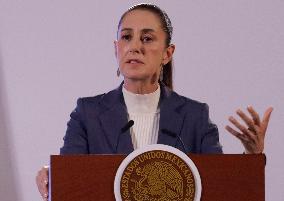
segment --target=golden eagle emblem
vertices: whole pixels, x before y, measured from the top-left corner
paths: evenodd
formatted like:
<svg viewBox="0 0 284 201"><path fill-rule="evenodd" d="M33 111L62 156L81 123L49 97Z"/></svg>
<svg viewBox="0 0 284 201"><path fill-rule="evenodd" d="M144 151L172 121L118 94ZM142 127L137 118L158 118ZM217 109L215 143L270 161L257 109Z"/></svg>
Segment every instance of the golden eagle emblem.
<svg viewBox="0 0 284 201"><path fill-rule="evenodd" d="M188 165L178 156L166 151L158 150L146 152L137 156L131 161L127 165L121 177L120 186L122 201L193 201L195 196L196 189L195 180L192 172Z"/></svg>
<svg viewBox="0 0 284 201"><path fill-rule="evenodd" d="M179 172L169 163L163 161L159 162L155 162L148 164L142 168L140 167L136 169L136 174L142 178L137 181L133 179L131 181L135 183L135 187L132 190L132 192L136 201L150 201L148 200L155 201L170 201L174 200L178 201L183 199L183 180Z"/></svg>

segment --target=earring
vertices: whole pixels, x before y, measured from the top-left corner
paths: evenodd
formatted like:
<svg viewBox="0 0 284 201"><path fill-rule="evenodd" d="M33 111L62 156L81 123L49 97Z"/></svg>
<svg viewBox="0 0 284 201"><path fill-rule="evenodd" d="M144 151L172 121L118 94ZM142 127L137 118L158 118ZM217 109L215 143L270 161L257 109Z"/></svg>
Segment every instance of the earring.
<svg viewBox="0 0 284 201"><path fill-rule="evenodd" d="M118 67L117 72L117 77L121 76L120 75L120 71Z"/></svg>
<svg viewBox="0 0 284 201"><path fill-rule="evenodd" d="M165 66L161 65L160 77L159 78L160 82L164 81L163 80L163 67Z"/></svg>

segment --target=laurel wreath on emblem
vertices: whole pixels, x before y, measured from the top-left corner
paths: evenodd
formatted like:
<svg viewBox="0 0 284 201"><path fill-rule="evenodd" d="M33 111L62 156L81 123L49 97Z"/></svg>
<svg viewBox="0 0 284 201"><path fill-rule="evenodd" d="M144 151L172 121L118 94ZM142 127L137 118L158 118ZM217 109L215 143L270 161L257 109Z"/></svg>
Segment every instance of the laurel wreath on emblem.
<svg viewBox="0 0 284 201"><path fill-rule="evenodd" d="M164 161L156 162L158 161L145 165L143 168L139 167L136 170L136 174L140 178L136 180L132 179L130 180L135 183L134 187L131 191L136 201L170 201L174 200L179 201L183 200L186 201L191 201L184 197L184 188L182 176L180 174L173 166L173 165ZM193 193L191 188L186 188L186 195Z"/></svg>
<svg viewBox="0 0 284 201"><path fill-rule="evenodd" d="M152 145L148 145L140 149L136 150L127 156L120 165L117 171L114 183L114 187L115 199L119 201L200 201L201 195L201 188L202 190L200 175L195 165L188 156L176 148L165 145L157 144Z"/></svg>

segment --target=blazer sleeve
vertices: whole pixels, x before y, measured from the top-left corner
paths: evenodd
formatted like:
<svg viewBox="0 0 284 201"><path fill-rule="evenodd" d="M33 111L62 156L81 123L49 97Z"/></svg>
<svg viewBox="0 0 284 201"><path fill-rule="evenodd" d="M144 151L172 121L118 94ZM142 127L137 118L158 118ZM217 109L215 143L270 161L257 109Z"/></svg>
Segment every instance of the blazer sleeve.
<svg viewBox="0 0 284 201"><path fill-rule="evenodd" d="M88 154L88 144L87 131L85 125L85 121L84 114L85 116L83 100L80 97L77 101L77 105L70 115L70 119L68 123L67 124L67 128L66 133L63 139L64 140L64 144L62 148L60 150L60 154L64 155L67 154Z"/></svg>
<svg viewBox="0 0 284 201"><path fill-rule="evenodd" d="M221 143L220 145L219 138L219 134L217 126L210 120L209 115L209 109L208 105L204 103L204 105L202 113L202 118L201 123L202 121L202 127L201 132L202 130L201 147L201 153L223 153Z"/></svg>

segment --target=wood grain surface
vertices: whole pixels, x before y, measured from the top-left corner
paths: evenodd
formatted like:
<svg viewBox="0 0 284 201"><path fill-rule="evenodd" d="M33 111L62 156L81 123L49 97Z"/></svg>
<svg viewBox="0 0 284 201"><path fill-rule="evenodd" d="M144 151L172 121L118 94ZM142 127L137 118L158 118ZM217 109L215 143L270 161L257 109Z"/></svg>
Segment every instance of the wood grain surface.
<svg viewBox="0 0 284 201"><path fill-rule="evenodd" d="M230 155L226 154L210 155L204 155L190 154L188 155L197 167L201 177L202 187L201 201L264 201L265 199L265 155L250 155L240 154ZM50 163L50 175L51 201L114 201L114 180L116 172L120 164L127 155L70 155L66 156L52 155Z"/></svg>

